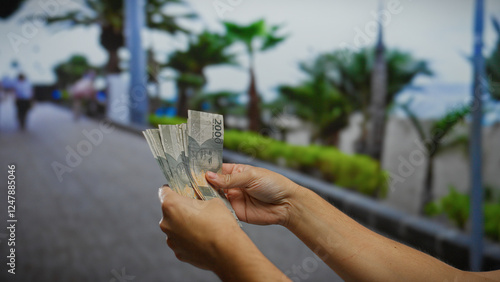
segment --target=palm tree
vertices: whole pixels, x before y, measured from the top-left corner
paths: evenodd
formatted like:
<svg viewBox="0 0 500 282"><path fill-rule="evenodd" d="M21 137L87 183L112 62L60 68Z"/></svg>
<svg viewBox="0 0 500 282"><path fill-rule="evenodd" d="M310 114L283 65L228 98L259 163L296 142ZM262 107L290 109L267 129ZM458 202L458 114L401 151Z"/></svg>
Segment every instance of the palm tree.
<svg viewBox="0 0 500 282"><path fill-rule="evenodd" d="M211 66L225 64L236 64L235 59L235 54L228 53L227 49L232 43L227 37L206 31L190 39L187 51L176 51L169 55L167 63L162 66L171 68L177 71L178 75L176 79L176 83L178 91L178 98L177 111L179 116L187 117L187 111L189 99L201 94L201 90L206 83L206 77L204 71L206 67Z"/></svg>
<svg viewBox="0 0 500 282"><path fill-rule="evenodd" d="M249 99L247 115L249 122L249 129L253 131L258 131L260 127L260 101L257 89L255 74L255 64L254 60L256 52L260 51L262 52L275 47L287 38L287 36L277 36L282 26L276 25L268 26L264 20L259 20L246 25L239 25L235 23L227 22L223 22L226 29L227 37L236 42L244 43L249 59L249 68L248 68L250 80L248 91Z"/></svg>
<svg viewBox="0 0 500 282"><path fill-rule="evenodd" d="M237 99L240 94L235 92L229 91L216 91L218 92L204 93L193 99L192 103L193 109L198 110L206 110L223 115L227 115L233 113L236 108L238 108L239 104Z"/></svg>
<svg viewBox="0 0 500 282"><path fill-rule="evenodd" d="M500 101L500 24L496 18L492 19L493 24L498 36L496 47L492 52L490 56L485 60L486 70L487 75L489 80L489 87L490 93L493 99Z"/></svg>
<svg viewBox="0 0 500 282"><path fill-rule="evenodd" d="M366 143L367 133L367 123L370 117L369 108L371 97L371 90L370 90L374 57L374 50L365 48L356 52L347 50L336 51L328 54L320 55L324 67L328 69L327 75L328 81L346 97L351 103L355 110L360 110L363 116L362 131L360 139L358 142L358 152L364 152ZM388 108L391 105L395 96L405 88L410 86L414 78L420 75L432 75L432 71L430 70L426 61L416 59L409 53L395 49L386 51L385 56L387 72L387 87L386 104Z"/></svg>
<svg viewBox="0 0 500 282"><path fill-rule="evenodd" d="M13 15L20 7L23 2L25 2L25 0L13 0L9 1L4 1L4 3L2 3L2 9L0 9L0 18L2 19L6 19Z"/></svg>
<svg viewBox="0 0 500 282"><path fill-rule="evenodd" d="M87 71L92 70L96 70L97 67L90 65L86 57L82 55L73 55L66 61L58 64L54 66L53 70L56 75L57 79L57 84L59 88L64 89L74 83L84 75Z"/></svg>
<svg viewBox="0 0 500 282"><path fill-rule="evenodd" d="M311 142L313 143L320 140L327 145L338 146L339 132L348 125L349 116L352 111L351 103L336 89L328 82L327 77L328 68L326 68L321 56L309 63L304 63L299 64L300 69L309 76L308 79L297 86L280 86L279 91L288 101L292 103L296 114L301 118L309 122L314 126L315 130L312 135Z"/></svg>
<svg viewBox="0 0 500 282"><path fill-rule="evenodd" d="M434 160L436 155L447 149L453 148L459 145L468 148L468 135L459 135L445 143L443 141L452 131L455 126L464 120L471 110L470 105L462 106L448 112L440 119L432 124L430 131L426 133L423 124L411 110L409 106L410 102L399 106L409 118L426 150L428 161L424 182L424 186L420 208L420 213L424 215L425 206L432 201L433 197L434 167Z"/></svg>
<svg viewBox="0 0 500 282"><path fill-rule="evenodd" d="M125 40L123 33L124 23L124 11L123 0L108 0L104 1L96 0L84 0L85 9L71 10L62 15L58 16L46 17L47 24L65 23L72 27L75 26L87 26L96 24L100 26L101 32L99 40L101 45L108 52L108 61L106 65L106 69L107 73L120 73L119 65L118 50L124 46ZM167 32L171 34L178 32L188 32L176 23L176 18L194 18L195 14L189 14L172 16L163 14L162 11L168 5L173 3L182 4L183 0L148 0L146 7L146 25L150 28Z"/></svg>

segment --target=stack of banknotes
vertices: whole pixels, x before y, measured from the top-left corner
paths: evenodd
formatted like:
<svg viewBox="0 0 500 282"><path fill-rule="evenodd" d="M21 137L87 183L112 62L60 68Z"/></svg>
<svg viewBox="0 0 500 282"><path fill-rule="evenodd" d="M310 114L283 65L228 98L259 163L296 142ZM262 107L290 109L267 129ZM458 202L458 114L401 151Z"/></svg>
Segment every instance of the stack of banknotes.
<svg viewBox="0 0 500 282"><path fill-rule="evenodd" d="M159 129L146 129L143 133L153 154L166 178L171 189L181 195L195 199L204 200L209 200L215 198L219 198L223 201L237 220L237 218L234 211L222 190L215 190L205 178L205 172L210 171L217 173L221 173L223 158L223 149L224 127L223 116L216 114L189 110L188 114L188 119L187 123L175 125L159 125Z"/></svg>

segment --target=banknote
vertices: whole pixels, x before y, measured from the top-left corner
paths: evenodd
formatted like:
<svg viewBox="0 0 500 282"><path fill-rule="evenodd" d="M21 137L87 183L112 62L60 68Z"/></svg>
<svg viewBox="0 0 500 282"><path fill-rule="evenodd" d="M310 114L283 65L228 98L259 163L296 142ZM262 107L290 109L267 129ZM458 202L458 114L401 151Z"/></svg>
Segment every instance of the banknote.
<svg viewBox="0 0 500 282"><path fill-rule="evenodd" d="M185 153L185 149L183 145L183 141L182 126L178 125L159 125L159 130L164 153L165 153L169 168L171 170L174 180L178 186L178 190L180 190L182 195L195 199L199 198L201 199L199 191L197 191L192 187L192 183L190 176L188 164L188 160Z"/></svg>
<svg viewBox="0 0 500 282"><path fill-rule="evenodd" d="M206 179L205 175L208 170L217 173L222 173L224 126L222 115L204 112L194 111L190 110L188 113L187 134L188 140L188 152L187 156L189 161L189 166L193 181L195 186L197 186L203 197L207 200L215 198L220 198L232 213L235 218L237 217L230 203L222 190L215 190L212 186Z"/></svg>
<svg viewBox="0 0 500 282"><path fill-rule="evenodd" d="M221 173L224 130L223 115L194 111L188 111L188 124L170 125L159 125L159 129L147 129L143 133L152 152L167 180L171 188L177 193L194 199L207 200L218 198L222 200L231 212L241 226L237 217L230 203L227 199L223 191L215 189L206 181L205 175L208 170L217 173Z"/></svg>
<svg viewBox="0 0 500 282"><path fill-rule="evenodd" d="M169 170L169 165L165 154L163 150L163 146L161 144L161 137L158 129L148 129L142 133L145 137L152 153L159 165L162 171L166 178L168 183L173 190L180 194L182 194L178 187L180 187L174 181L174 176L170 169Z"/></svg>
<svg viewBox="0 0 500 282"><path fill-rule="evenodd" d="M221 115L195 111L188 111L187 135L188 139L188 151L189 167L194 182L200 190L205 199L218 198L218 193L210 186L205 177L205 172L210 171L217 173L221 173L222 163L223 137L224 132L223 123L223 119Z"/></svg>

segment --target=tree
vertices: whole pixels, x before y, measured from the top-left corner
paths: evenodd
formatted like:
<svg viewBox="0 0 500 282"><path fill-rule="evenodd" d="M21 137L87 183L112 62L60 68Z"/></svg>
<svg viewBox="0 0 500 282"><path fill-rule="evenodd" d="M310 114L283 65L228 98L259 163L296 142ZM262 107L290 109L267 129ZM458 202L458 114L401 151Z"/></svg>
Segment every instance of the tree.
<svg viewBox="0 0 500 282"><path fill-rule="evenodd" d="M315 130L312 135L311 142L321 141L326 144L338 146L339 132L348 125L349 117L352 111L351 105L327 80L327 69L320 55L317 59L307 63L304 62L299 65L302 71L308 75L308 79L297 86L288 86L284 85L279 87L279 91L288 101L292 102L297 116L309 122L314 126Z"/></svg>
<svg viewBox="0 0 500 282"><path fill-rule="evenodd" d="M2 19L6 19L13 15L20 7L23 2L25 2L25 0L12 0L8 1L4 1L4 3L2 3L2 9L0 9L0 18Z"/></svg>
<svg viewBox="0 0 500 282"><path fill-rule="evenodd" d="M123 0L109 0L105 1L95 0L84 0L85 9L71 10L62 15L56 16L51 16L46 18L47 24L65 23L72 27L75 26L87 26L96 24L100 26L101 32L99 40L101 45L108 52L108 61L106 65L106 69L107 73L120 73L119 65L118 50L124 46L125 40L123 33L124 23L124 11ZM176 23L176 18L194 18L195 14L178 15L174 16L166 15L161 11L170 4L177 3L181 4L182 0L148 0L146 7L146 25L150 28L167 32L171 34L178 32L188 32Z"/></svg>
<svg viewBox="0 0 500 282"><path fill-rule="evenodd" d="M327 75L328 81L346 97L351 103L354 109L360 111L363 117L361 136L358 142L358 152L363 153L365 149L367 134L367 123L370 118L369 107L371 99L371 93L370 89L371 83L374 58L374 50L365 48L357 51L342 50L327 54L321 55L325 68L329 69ZM430 70L426 61L416 59L409 53L395 49L388 50L385 54L387 73L387 85L386 106L390 106L394 100L395 96L405 88L410 86L414 78L420 75L432 76L432 71Z"/></svg>
<svg viewBox="0 0 500 282"><path fill-rule="evenodd" d="M445 137L450 134L452 130L456 125L464 120L471 110L469 105L459 107L446 113L442 118L432 124L429 133L425 132L423 124L411 110L409 106L411 102L400 106L401 108L409 118L426 150L428 163L424 179L424 186L420 208L420 213L424 215L425 206L432 201L433 197L434 167L434 160L437 154L442 152L446 149L452 148L461 145L467 148L468 142L468 135L459 135L446 143L443 142Z"/></svg>
<svg viewBox="0 0 500 282"><path fill-rule="evenodd" d="M230 91L216 91L218 92L204 93L193 99L192 103L193 109L198 110L208 110L212 112L220 114L225 116L225 115L233 113L234 109L239 106L237 99L240 94Z"/></svg>
<svg viewBox="0 0 500 282"><path fill-rule="evenodd" d="M385 47L383 41L383 33L382 26L379 21L379 32L376 46L374 52L374 59L371 76L371 96L369 109L370 117L370 123L368 127L366 145L366 154L380 162L382 157L385 137L385 130L387 115L386 106L387 108L387 68L385 56Z"/></svg>
<svg viewBox="0 0 500 282"><path fill-rule="evenodd" d="M176 80L176 84L178 91L178 100L177 111L179 116L187 117L187 111L189 99L201 94L201 90L206 83L206 77L204 72L207 66L211 66L225 64L236 64L235 58L235 54L229 53L227 49L232 43L228 38L219 34L206 31L191 38L186 51L176 51L170 54L164 67L169 67L175 70L178 74Z"/></svg>
<svg viewBox="0 0 500 282"><path fill-rule="evenodd" d="M57 78L57 83L58 87L64 89L74 83L81 78L87 71L92 70L96 70L98 67L93 66L88 62L86 57L80 54L76 54L71 56L67 61L58 64L52 68Z"/></svg>
<svg viewBox="0 0 500 282"><path fill-rule="evenodd" d="M489 79L489 88L491 96L494 100L500 101L500 24L496 18L492 18L493 25L497 33L498 37L497 43L495 48L492 52L490 56L485 60L486 70L487 75Z"/></svg>
<svg viewBox="0 0 500 282"><path fill-rule="evenodd" d="M281 25L276 25L268 26L264 20L258 20L247 25L239 25L235 23L228 22L224 22L227 36L231 41L243 43L246 49L249 60L249 68L248 68L250 80L248 91L249 98L247 114L249 122L249 129L253 131L258 131L260 128L260 100L257 88L255 74L255 56L256 52L262 52L275 47L286 39L288 36L279 36L278 34L281 28Z"/></svg>

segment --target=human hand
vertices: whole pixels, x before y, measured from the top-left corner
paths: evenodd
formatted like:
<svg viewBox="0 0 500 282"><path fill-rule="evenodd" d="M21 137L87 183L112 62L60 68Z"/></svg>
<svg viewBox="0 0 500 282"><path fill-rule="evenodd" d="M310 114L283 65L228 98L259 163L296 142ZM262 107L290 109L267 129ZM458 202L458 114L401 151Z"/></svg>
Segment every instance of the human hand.
<svg viewBox="0 0 500 282"><path fill-rule="evenodd" d="M249 223L262 225L275 224L288 225L293 197L300 186L283 176L266 169L239 164L223 164L222 169L222 174L217 174L210 172L205 173L207 180L216 188L221 189L225 189L228 198L239 219Z"/></svg>
<svg viewBox="0 0 500 282"><path fill-rule="evenodd" d="M159 189L159 197L162 204L163 217L160 223L160 227L163 232L167 234L167 245L172 249L179 260L189 263L200 268L215 271L230 257L234 254L230 253L238 250L234 247L247 235L240 228L228 209L220 199L215 199L207 201L203 201L187 198L176 193L166 186Z"/></svg>

